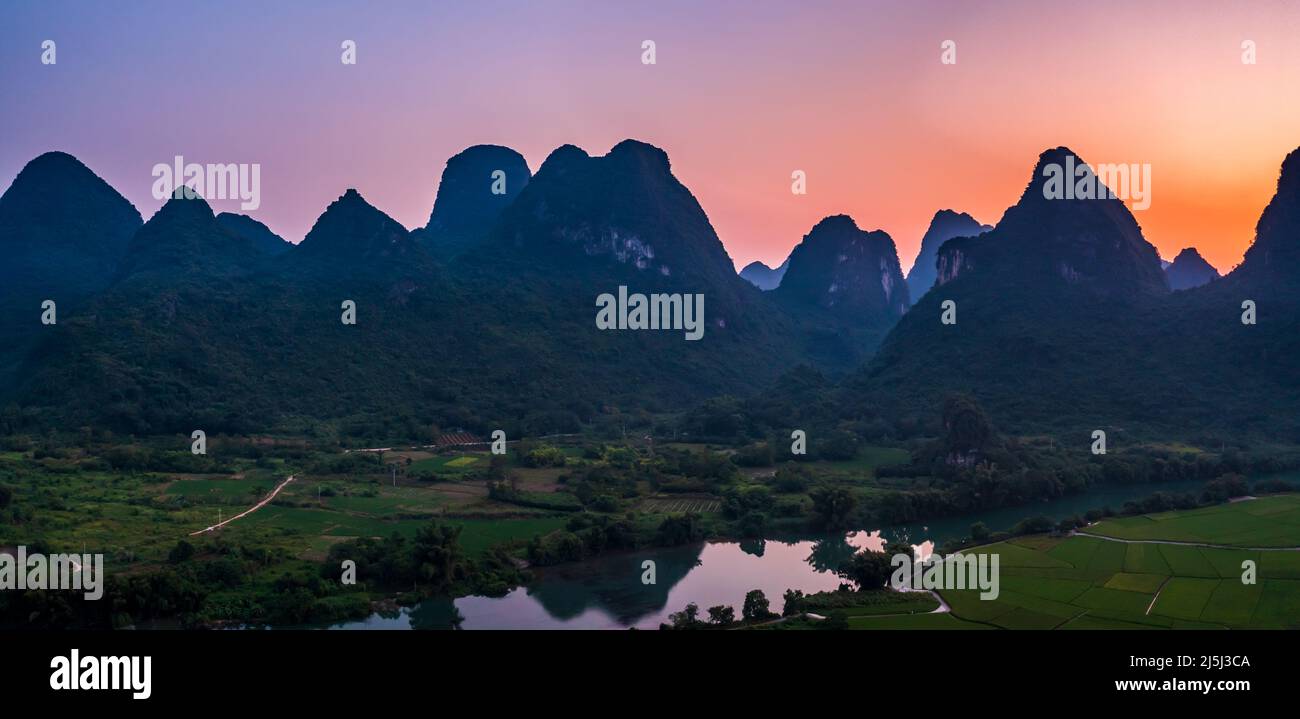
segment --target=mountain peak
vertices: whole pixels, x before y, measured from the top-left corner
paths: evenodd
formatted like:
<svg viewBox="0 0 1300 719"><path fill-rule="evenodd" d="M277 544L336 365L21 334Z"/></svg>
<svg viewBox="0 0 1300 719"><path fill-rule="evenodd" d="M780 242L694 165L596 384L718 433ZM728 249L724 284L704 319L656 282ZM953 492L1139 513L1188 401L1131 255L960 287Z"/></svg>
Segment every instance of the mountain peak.
<svg viewBox="0 0 1300 719"><path fill-rule="evenodd" d="M671 163L665 151L651 144L632 139L625 139L617 144L605 155L595 158L577 146L570 144L563 145L552 151L538 170L537 175L569 172L581 167L589 167L585 161L596 159L625 165L643 172L671 176Z"/></svg>
<svg viewBox="0 0 1300 719"><path fill-rule="evenodd" d="M309 258L327 258L351 261L378 259L389 259L409 255L415 247L410 235L403 226L365 200L356 189L349 188L343 195L330 204L298 246L298 252Z"/></svg>
<svg viewBox="0 0 1300 719"><path fill-rule="evenodd" d="M779 286L789 265L789 256L778 267L772 268L759 261L755 261L748 264L738 273L740 277L748 281L755 286L764 291L772 290Z"/></svg>
<svg viewBox="0 0 1300 719"><path fill-rule="evenodd" d="M0 387L11 387L9 374L22 350L42 334L29 323L25 310L50 297L58 300L60 312L74 310L84 301L109 285L121 263L132 238L143 222L139 212L117 191L74 156L64 152L45 152L27 163L0 196L0 312L0 344L14 354L0 359Z"/></svg>
<svg viewBox="0 0 1300 719"><path fill-rule="evenodd" d="M1025 190L1017 205L1049 200L1046 191L1047 184L1055 173L1059 181L1073 185L1077 178L1073 173L1080 167L1086 167L1087 163L1076 153L1068 147L1060 146L1042 151L1036 162ZM1050 201L1063 201L1058 199Z"/></svg>
<svg viewBox="0 0 1300 719"><path fill-rule="evenodd" d="M1182 249L1175 258L1173 263L1192 261L1202 263L1208 264L1199 253L1195 246Z"/></svg>
<svg viewBox="0 0 1300 719"><path fill-rule="evenodd" d="M818 221L810 231L807 237L828 238L838 238L842 240L850 240L854 239L850 233L861 231L856 222L851 216L844 214L828 215Z"/></svg>
<svg viewBox="0 0 1300 719"><path fill-rule="evenodd" d="M354 188L347 188L344 193L328 206L326 212L340 213L345 212L360 212L367 213L380 211L372 205Z"/></svg>
<svg viewBox="0 0 1300 719"><path fill-rule="evenodd" d="M1058 147L1046 149L1040 153L1034 171L1035 176L1041 176L1044 168L1049 165L1054 164L1062 164L1068 161L1072 158L1076 164L1082 164L1083 162L1079 155L1067 146L1056 146Z"/></svg>
<svg viewBox="0 0 1300 719"><path fill-rule="evenodd" d="M560 282L582 281L601 286L635 285L647 291L663 288L669 292L702 291L710 294L710 327L743 333L755 322L745 303L752 302L754 289L736 275L735 266L695 197L670 171L665 153L644 143L627 140L602 156L591 156L577 147L566 145L552 152L517 199L505 210L489 238L495 252L521 264L518 272L543 273Z"/></svg>
<svg viewBox="0 0 1300 719"><path fill-rule="evenodd" d="M41 154L26 164L0 198L0 248L10 269L19 274L44 275L46 270L63 274L71 283L94 286L105 280L126 249L131 237L142 224L140 213L117 191L74 156L59 150ZM48 265L52 258L57 258L55 265Z"/></svg>
<svg viewBox="0 0 1300 719"><path fill-rule="evenodd" d="M252 266L259 254L248 239L228 230L218 222L206 200L196 194L191 198L173 196L134 234L120 271L123 276L149 272L171 274L182 271L193 271L211 274L228 274L241 272Z"/></svg>
<svg viewBox="0 0 1300 719"><path fill-rule="evenodd" d="M573 144L565 144L552 151L543 162L536 174L540 175L544 172L549 173L563 173L574 167L579 166L585 161L591 159L590 155L584 150Z"/></svg>
<svg viewBox="0 0 1300 719"><path fill-rule="evenodd" d="M1280 168L1277 190L1257 222L1255 239L1246 252L1242 263L1231 276L1258 282L1294 285L1300 283L1300 147L1288 154Z"/></svg>
<svg viewBox="0 0 1300 719"><path fill-rule="evenodd" d="M625 139L613 147L607 157L616 158L624 158L643 163L648 167L666 173L671 172L671 165L667 153L660 148L644 142L632 139Z"/></svg>
<svg viewBox="0 0 1300 719"><path fill-rule="evenodd" d="M429 222L421 233L421 240L443 252L462 249L486 237L504 209L515 199L532 178L524 156L511 148L495 145L474 145L448 159L442 174Z"/></svg>
<svg viewBox="0 0 1300 719"><path fill-rule="evenodd" d="M966 236L976 236L991 229L991 226L982 225L969 214L948 209L941 209L935 213L921 241L917 256L907 276L910 298L914 302L920 299L935 283L937 276L937 260L939 248L950 239Z"/></svg>
<svg viewBox="0 0 1300 719"><path fill-rule="evenodd" d="M93 171L73 155L60 151L50 151L35 157L24 166L3 196L16 205L20 204L27 207L27 213L65 211L59 196L90 195L118 205L120 209L134 214L138 223L141 219L134 207Z"/></svg>
<svg viewBox="0 0 1300 719"><path fill-rule="evenodd" d="M1041 152L1025 190L1018 202L1006 211L995 229L976 237L959 237L943 243L938 254L938 284L975 272L1003 273L1007 282L1061 282L1109 295L1157 294L1169 291L1156 249L1145 240L1138 223L1122 200L1111 196L1092 198L1082 195L1049 196L1049 176L1066 183L1081 179L1074 170L1088 165L1068 147L1057 147Z"/></svg>
<svg viewBox="0 0 1300 719"><path fill-rule="evenodd" d="M852 314L868 321L892 322L904 313L910 305L910 297L901 272L893 239L882 230L862 231L851 216L840 214L825 217L814 226L790 255L788 269L775 292L782 298Z"/></svg>
<svg viewBox="0 0 1300 719"><path fill-rule="evenodd" d="M43 153L34 158L23 169L31 169L35 171L67 169L90 172L89 168L77 158L69 153L55 150Z"/></svg>
<svg viewBox="0 0 1300 719"><path fill-rule="evenodd" d="M1206 261L1193 246L1182 250L1165 270L1171 290L1178 290L1188 289L1203 285L1219 277L1217 270Z"/></svg>
<svg viewBox="0 0 1300 719"><path fill-rule="evenodd" d="M210 206L204 198L196 192L192 197L185 197L183 189L180 192L171 196L157 212L154 217L163 216L193 216L207 218L213 218L214 214Z"/></svg>
<svg viewBox="0 0 1300 719"><path fill-rule="evenodd" d="M1283 161L1279 175L1278 192L1300 193L1300 148L1291 151Z"/></svg>

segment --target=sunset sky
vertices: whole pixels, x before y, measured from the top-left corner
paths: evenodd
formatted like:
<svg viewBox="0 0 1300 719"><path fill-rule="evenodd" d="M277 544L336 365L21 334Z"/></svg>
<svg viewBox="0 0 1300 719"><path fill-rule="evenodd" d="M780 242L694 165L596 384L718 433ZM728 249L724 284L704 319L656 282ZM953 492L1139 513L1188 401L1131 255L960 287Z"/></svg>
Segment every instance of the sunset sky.
<svg viewBox="0 0 1300 719"><path fill-rule="evenodd" d="M409 228L426 224L445 159L473 143L500 143L521 151L534 171L554 147L570 142L598 155L626 137L664 147L677 176L700 201L738 268L755 259L777 265L821 216L843 213L894 236L904 268L910 267L929 219L940 208L960 209L991 225L1022 192L1039 151L1066 144L1089 162L1150 163L1153 204L1135 217L1165 259L1192 245L1223 272L1239 262L1287 152L1300 146L1300 2L901 2L669 2L286 2L112 3L5 2L0 18L0 189L35 155L58 148L78 156L149 216L160 204L150 194L152 166L182 154L189 162L261 163L262 207L251 214L291 241L299 241L325 207L349 186ZM790 174L798 168L808 175L808 195L790 193ZM358 42L357 65L339 62L344 39ZM41 42L57 42L57 65L41 65ZM657 65L641 64L641 42L657 43ZM957 64L940 63L942 41L957 43ZM1244 40L1256 43L1257 65L1242 64ZM237 211L235 202L216 202L216 209Z"/></svg>

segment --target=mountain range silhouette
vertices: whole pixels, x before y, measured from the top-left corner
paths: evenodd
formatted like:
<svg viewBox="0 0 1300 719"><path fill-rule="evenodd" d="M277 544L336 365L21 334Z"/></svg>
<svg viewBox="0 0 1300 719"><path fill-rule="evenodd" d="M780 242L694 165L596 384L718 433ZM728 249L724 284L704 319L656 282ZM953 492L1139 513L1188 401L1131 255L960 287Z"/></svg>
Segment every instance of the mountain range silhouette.
<svg viewBox="0 0 1300 719"><path fill-rule="evenodd" d="M1300 153L1291 152L1242 265L1221 279L1201 284L1207 266L1191 248L1166 269L1121 200L1049 199L1043 193L1043 167L1077 157L1067 147L1049 149L1038 158L1022 196L991 229L953 210L936 212L910 275L904 280L893 239L842 214L824 218L793 249L776 284L764 292L734 266L696 197L674 177L667 153L651 145L627 139L599 157L568 144L553 151L533 175L515 150L483 144L449 159L427 226L409 231L350 188L326 208L302 242L293 246L250 217L213 211L203 199L171 199L145 223L126 200L70 154L46 153L27 165L0 199L0 250L7 256L0 328L8 422L24 427L93 425L130 433L283 430L423 437L430 425L529 433L563 432L622 412L682 410L718 396L766 393L802 365L837 387L834 406L819 409L830 422L931 415L947 392L972 393L1008 429L1067 432L1100 425L1182 432L1218 427L1291 438L1296 435L1300 286ZM702 293L706 299L705 340L686 344L679 333L597 331L594 297L623 285L644 293ZM40 325L40 302L59 301L58 325ZM1243 300L1260 304L1258 325L1240 322ZM939 322L943 302L956 302L957 324ZM339 321L345 300L357 304L356 325Z"/></svg>

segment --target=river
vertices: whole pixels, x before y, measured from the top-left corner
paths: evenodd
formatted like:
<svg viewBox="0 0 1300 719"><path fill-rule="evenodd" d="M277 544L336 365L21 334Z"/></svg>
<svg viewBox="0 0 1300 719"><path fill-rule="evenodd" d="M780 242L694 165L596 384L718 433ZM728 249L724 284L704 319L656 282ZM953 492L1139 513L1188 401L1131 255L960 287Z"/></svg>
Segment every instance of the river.
<svg viewBox="0 0 1300 719"><path fill-rule="evenodd" d="M1126 501L1143 498L1157 491L1199 492L1202 482L1108 486L1044 502L898 526L819 537L794 537L739 541L719 541L672 548L657 548L607 555L579 563L536 570L537 578L530 586L516 588L504 597L469 596L457 599L432 599L393 614L373 614L366 619L329 625L333 629L595 629L654 628L691 602L698 604L702 616L710 606L725 604L734 607L738 617L746 592L760 588L779 613L785 589L797 589L806 593L834 589L841 582L832 569L860 548L880 549L885 541L906 541L925 554L935 545L968 536L971 524L982 521L992 531L1008 530L1024 517L1043 515L1055 520L1108 506L1118 510ZM644 561L654 561L655 583L643 584Z"/></svg>

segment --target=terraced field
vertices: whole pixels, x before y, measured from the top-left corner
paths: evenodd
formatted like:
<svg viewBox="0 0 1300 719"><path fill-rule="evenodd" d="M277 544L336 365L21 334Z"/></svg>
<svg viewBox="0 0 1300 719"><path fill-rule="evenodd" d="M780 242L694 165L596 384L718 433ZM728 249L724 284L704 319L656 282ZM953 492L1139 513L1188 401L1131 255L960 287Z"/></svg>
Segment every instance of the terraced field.
<svg viewBox="0 0 1300 719"><path fill-rule="evenodd" d="M641 511L653 513L682 513L687 512L706 513L719 511L721 507L720 501L713 498L689 497L671 497L667 498L650 498L643 501L639 507Z"/></svg>

